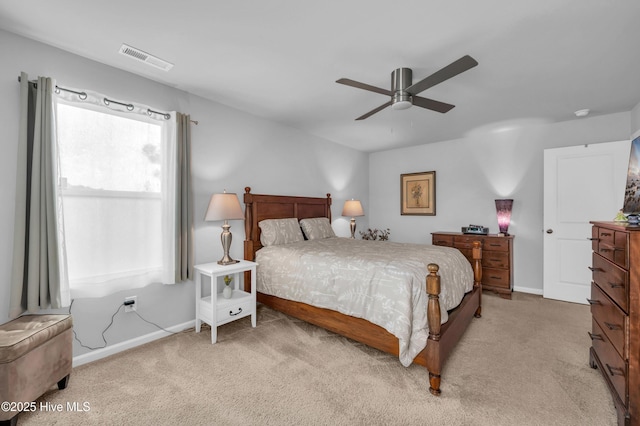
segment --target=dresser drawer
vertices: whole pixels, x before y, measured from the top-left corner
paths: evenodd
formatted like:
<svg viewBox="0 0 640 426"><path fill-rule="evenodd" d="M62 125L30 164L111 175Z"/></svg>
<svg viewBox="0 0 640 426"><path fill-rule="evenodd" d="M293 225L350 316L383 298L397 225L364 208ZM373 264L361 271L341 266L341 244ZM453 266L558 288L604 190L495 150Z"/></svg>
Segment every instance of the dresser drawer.
<svg viewBox="0 0 640 426"><path fill-rule="evenodd" d="M474 241L480 241L482 249L484 249L485 240L482 236L472 235L455 235L453 241L453 246L459 249L472 249Z"/></svg>
<svg viewBox="0 0 640 426"><path fill-rule="evenodd" d="M435 245L453 247L453 243L454 237L451 235L446 235L436 234L432 236L432 244Z"/></svg>
<svg viewBox="0 0 640 426"><path fill-rule="evenodd" d="M484 250L483 253L482 262L482 266L488 268L493 268L508 269L510 265L509 264L509 252L495 251Z"/></svg>
<svg viewBox="0 0 640 426"><path fill-rule="evenodd" d="M620 306L625 313L628 313L628 297L629 293L628 289L629 283L628 272L613 263L594 253L592 256L592 270L593 281L615 302Z"/></svg>
<svg viewBox="0 0 640 426"><path fill-rule="evenodd" d="M615 305L597 285L592 284L590 304L591 304L591 311L593 318L604 332L615 349L620 356L625 357L625 352L626 316L617 305Z"/></svg>
<svg viewBox="0 0 640 426"><path fill-rule="evenodd" d="M509 252L509 239L499 238L491 238L484 241L483 249L489 251L496 251Z"/></svg>
<svg viewBox="0 0 640 426"><path fill-rule="evenodd" d="M592 346L601 365L603 375L612 385L619 397L621 401L626 402L628 370L626 362L622 359L608 339L606 333L603 332L598 323L594 319L592 322L592 332L591 336L592 342Z"/></svg>
<svg viewBox="0 0 640 426"><path fill-rule="evenodd" d="M612 230L604 228L597 228L597 248L596 252L607 259L615 263L623 268L628 268L629 265L627 249L628 243L628 237L627 233Z"/></svg>
<svg viewBox="0 0 640 426"><path fill-rule="evenodd" d="M483 268L483 273L482 280L483 284L507 289L511 289L510 282L510 274L509 270L501 269L487 268Z"/></svg>

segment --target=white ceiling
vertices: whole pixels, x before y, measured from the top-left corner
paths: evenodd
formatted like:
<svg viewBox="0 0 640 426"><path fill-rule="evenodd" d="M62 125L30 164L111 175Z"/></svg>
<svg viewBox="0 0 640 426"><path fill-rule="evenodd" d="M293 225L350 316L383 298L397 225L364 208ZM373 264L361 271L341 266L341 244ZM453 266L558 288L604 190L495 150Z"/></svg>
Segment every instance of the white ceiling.
<svg viewBox="0 0 640 426"><path fill-rule="evenodd" d="M593 116L631 110L640 100L640 0L481 0L387 0L226 0L117 0L99 1L73 0L24 0L0 2L0 28L13 32L289 126L367 152L459 138L476 129L528 120L563 121L577 119L572 112L587 107ZM334 83L342 76L389 90L391 70L401 67L412 68L415 83L466 54L473 56L480 65L419 94L457 106L445 115L417 107L398 112L388 108L361 122L353 119L388 101L386 96ZM123 42L175 64L167 73L117 53Z"/></svg>

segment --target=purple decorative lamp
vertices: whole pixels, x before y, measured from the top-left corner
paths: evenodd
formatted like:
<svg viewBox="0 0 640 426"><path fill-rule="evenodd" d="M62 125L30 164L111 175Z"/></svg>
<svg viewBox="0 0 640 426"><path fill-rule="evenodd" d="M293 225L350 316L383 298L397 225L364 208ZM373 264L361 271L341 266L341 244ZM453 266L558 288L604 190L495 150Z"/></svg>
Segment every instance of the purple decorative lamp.
<svg viewBox="0 0 640 426"><path fill-rule="evenodd" d="M499 229L500 234L507 236L508 234L508 228L510 224L510 220L511 216L513 200L511 199L499 199L495 201L497 213L497 218Z"/></svg>

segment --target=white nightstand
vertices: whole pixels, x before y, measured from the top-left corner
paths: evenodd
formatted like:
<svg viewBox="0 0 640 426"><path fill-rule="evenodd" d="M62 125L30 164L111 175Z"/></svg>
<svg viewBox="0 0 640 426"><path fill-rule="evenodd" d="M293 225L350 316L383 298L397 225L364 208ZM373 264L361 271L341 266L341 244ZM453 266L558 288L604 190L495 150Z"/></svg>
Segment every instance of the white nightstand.
<svg viewBox="0 0 640 426"><path fill-rule="evenodd" d="M205 322L211 326L211 338L212 344L216 343L217 337L217 326L251 315L252 326L256 328L256 267L258 263L242 260L238 263L230 265L220 265L215 262L194 266L196 290L195 294L196 306L196 333L200 333L201 321ZM217 278L226 275L233 275L233 290L232 297L227 299L217 292ZM202 275L210 277L211 287L211 296L202 297ZM251 289L250 293L243 290L244 286L240 287L240 282L244 282L244 274L247 270L251 272Z"/></svg>

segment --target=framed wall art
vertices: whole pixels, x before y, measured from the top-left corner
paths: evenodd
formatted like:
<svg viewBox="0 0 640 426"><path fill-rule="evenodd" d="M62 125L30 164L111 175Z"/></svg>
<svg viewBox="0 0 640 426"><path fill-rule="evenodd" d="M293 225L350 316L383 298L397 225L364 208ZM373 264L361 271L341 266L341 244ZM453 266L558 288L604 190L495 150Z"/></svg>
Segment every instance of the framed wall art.
<svg viewBox="0 0 640 426"><path fill-rule="evenodd" d="M436 215L436 186L435 182L436 172L434 171L415 173L401 174L401 215Z"/></svg>

